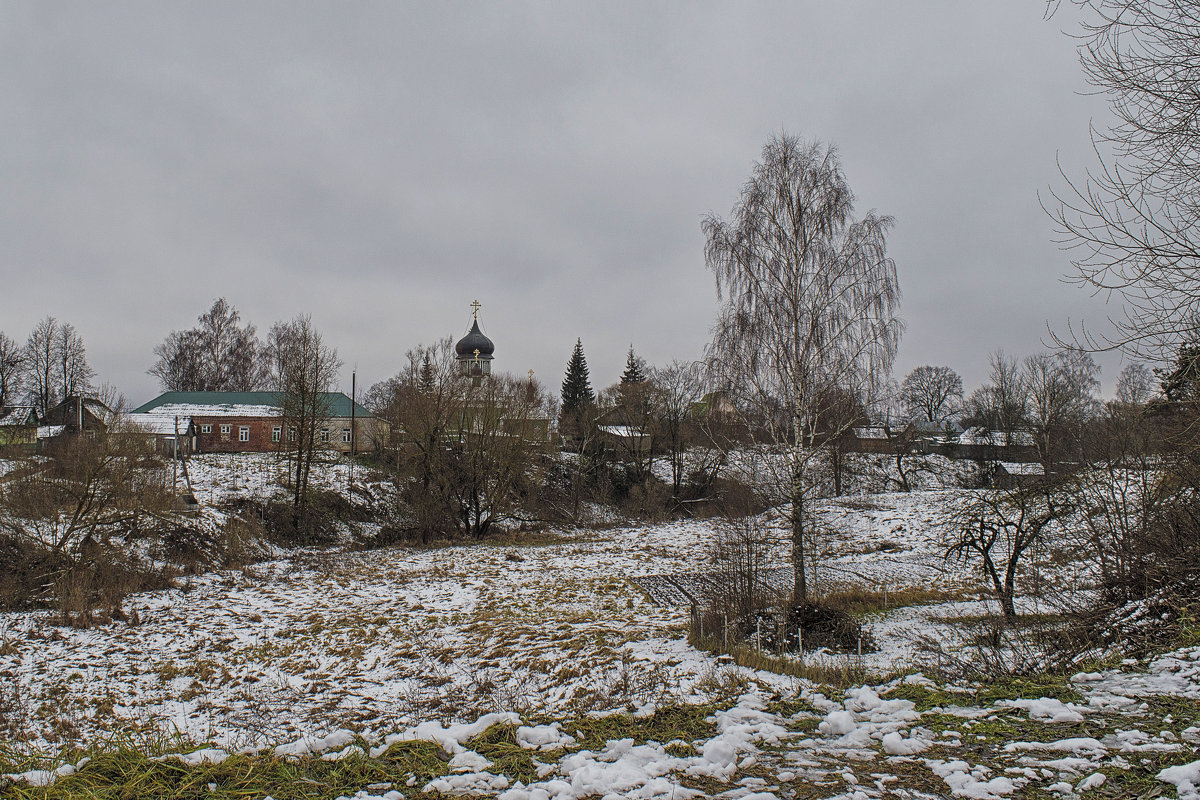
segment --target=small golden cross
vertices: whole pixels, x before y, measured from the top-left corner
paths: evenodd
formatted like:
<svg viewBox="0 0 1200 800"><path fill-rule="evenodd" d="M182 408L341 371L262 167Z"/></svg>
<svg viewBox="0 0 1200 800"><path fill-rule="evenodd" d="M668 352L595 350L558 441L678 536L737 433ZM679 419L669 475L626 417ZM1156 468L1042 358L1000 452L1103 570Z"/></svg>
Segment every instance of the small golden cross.
<svg viewBox="0 0 1200 800"><path fill-rule="evenodd" d="M534 370L530 369L528 372L528 374L530 382L532 382L534 374Z"/></svg>
<svg viewBox="0 0 1200 800"><path fill-rule="evenodd" d="M476 321L478 316L478 311L481 307L481 304L476 300L469 305L473 308L473 314Z"/></svg>
<svg viewBox="0 0 1200 800"><path fill-rule="evenodd" d="M477 347L474 351L475 360L478 362L481 351Z"/></svg>

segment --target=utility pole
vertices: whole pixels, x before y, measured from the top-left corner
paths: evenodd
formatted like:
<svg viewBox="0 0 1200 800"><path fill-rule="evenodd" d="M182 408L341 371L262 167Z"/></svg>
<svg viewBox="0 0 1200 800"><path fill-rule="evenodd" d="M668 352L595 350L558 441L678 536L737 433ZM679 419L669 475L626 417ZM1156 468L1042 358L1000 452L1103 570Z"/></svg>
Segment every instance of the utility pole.
<svg viewBox="0 0 1200 800"><path fill-rule="evenodd" d="M357 434L356 425L356 371L352 371L351 418L350 441L351 446L350 451L350 461L348 481L348 490L352 490L354 467L355 463Z"/></svg>

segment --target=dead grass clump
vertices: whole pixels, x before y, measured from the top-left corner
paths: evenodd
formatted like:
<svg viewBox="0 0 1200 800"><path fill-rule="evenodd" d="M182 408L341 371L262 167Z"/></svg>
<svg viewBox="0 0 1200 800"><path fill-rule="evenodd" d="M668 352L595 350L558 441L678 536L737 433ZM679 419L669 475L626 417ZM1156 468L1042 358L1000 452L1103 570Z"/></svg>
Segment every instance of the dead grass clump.
<svg viewBox="0 0 1200 800"><path fill-rule="evenodd" d="M842 588L827 593L821 597L821 604L855 615L866 615L903 607L937 604L962 600L962 594L944 590L922 587L871 588L855 586Z"/></svg>

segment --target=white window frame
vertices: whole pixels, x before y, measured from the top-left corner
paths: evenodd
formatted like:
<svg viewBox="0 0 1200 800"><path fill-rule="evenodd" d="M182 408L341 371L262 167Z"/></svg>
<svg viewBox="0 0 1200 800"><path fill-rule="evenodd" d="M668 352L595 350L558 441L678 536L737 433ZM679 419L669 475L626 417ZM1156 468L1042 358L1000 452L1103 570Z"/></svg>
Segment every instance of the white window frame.
<svg viewBox="0 0 1200 800"><path fill-rule="evenodd" d="M272 429L271 441L274 443L280 442L282 438L282 426L273 426Z"/></svg>
<svg viewBox="0 0 1200 800"><path fill-rule="evenodd" d="M239 427L239 431L238 442L250 442L250 426L246 425L243 425Z"/></svg>
<svg viewBox="0 0 1200 800"><path fill-rule="evenodd" d="M211 434L212 430L211 424L202 424L200 427L200 433L205 434Z"/></svg>
<svg viewBox="0 0 1200 800"><path fill-rule="evenodd" d="M222 439L229 439L231 435L231 424L220 424L220 434Z"/></svg>
<svg viewBox="0 0 1200 800"><path fill-rule="evenodd" d="M346 444L351 443L352 436L351 435L351 428L343 428L342 433L342 442Z"/></svg>

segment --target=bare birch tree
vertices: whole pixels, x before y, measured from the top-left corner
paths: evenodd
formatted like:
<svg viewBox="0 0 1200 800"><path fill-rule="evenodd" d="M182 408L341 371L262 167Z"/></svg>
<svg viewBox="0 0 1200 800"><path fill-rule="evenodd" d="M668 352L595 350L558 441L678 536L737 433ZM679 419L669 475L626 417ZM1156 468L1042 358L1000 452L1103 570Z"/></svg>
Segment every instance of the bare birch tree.
<svg viewBox="0 0 1200 800"><path fill-rule="evenodd" d="M53 317L47 316L38 323L30 334L25 347L25 357L27 365L28 387L31 402L37 409L39 416L43 418L47 416L49 409L57 403L55 380L55 343L59 327L57 320Z"/></svg>
<svg viewBox="0 0 1200 800"><path fill-rule="evenodd" d="M1195 341L1200 331L1200 140L1200 12L1194 3L1176 0L1072 0L1083 12L1084 25L1078 36L1080 60L1087 80L1107 97L1116 122L1105 128L1091 131L1099 165L1080 179L1064 175L1065 188L1054 190L1045 208L1058 224L1061 245L1073 252L1071 279L1090 290L1116 296L1122 302L1124 318L1115 320L1115 334L1097 336L1088 331L1074 331L1085 347L1107 349L1116 347L1160 361L1167 359L1180 342Z"/></svg>
<svg viewBox="0 0 1200 800"><path fill-rule="evenodd" d="M87 362L86 351L82 338L71 323L63 323L58 328L53 344L58 398L63 401L70 397L80 397L93 389L91 380L96 374Z"/></svg>
<svg viewBox="0 0 1200 800"><path fill-rule="evenodd" d="M257 337L255 325L249 323L241 324L240 313L224 299L217 299L208 311L198 317L198 327L184 331L172 331L154 351L158 359L148 373L158 378L163 389L169 391L249 391L259 388L266 380L271 366Z"/></svg>
<svg viewBox="0 0 1200 800"><path fill-rule="evenodd" d="M795 599L808 598L807 515L811 486L807 468L820 450L817 432L823 430L822 400L832 388L868 396L868 386L889 372L903 328L897 314L900 294L894 261L886 255L886 234L893 220L871 212L857 221L853 215L853 197L834 148L783 134L769 139L727 222L711 214L704 221L706 263L715 274L718 296L724 300L707 356L709 366L738 409L756 422L785 458L771 460L774 484L789 504Z"/></svg>

